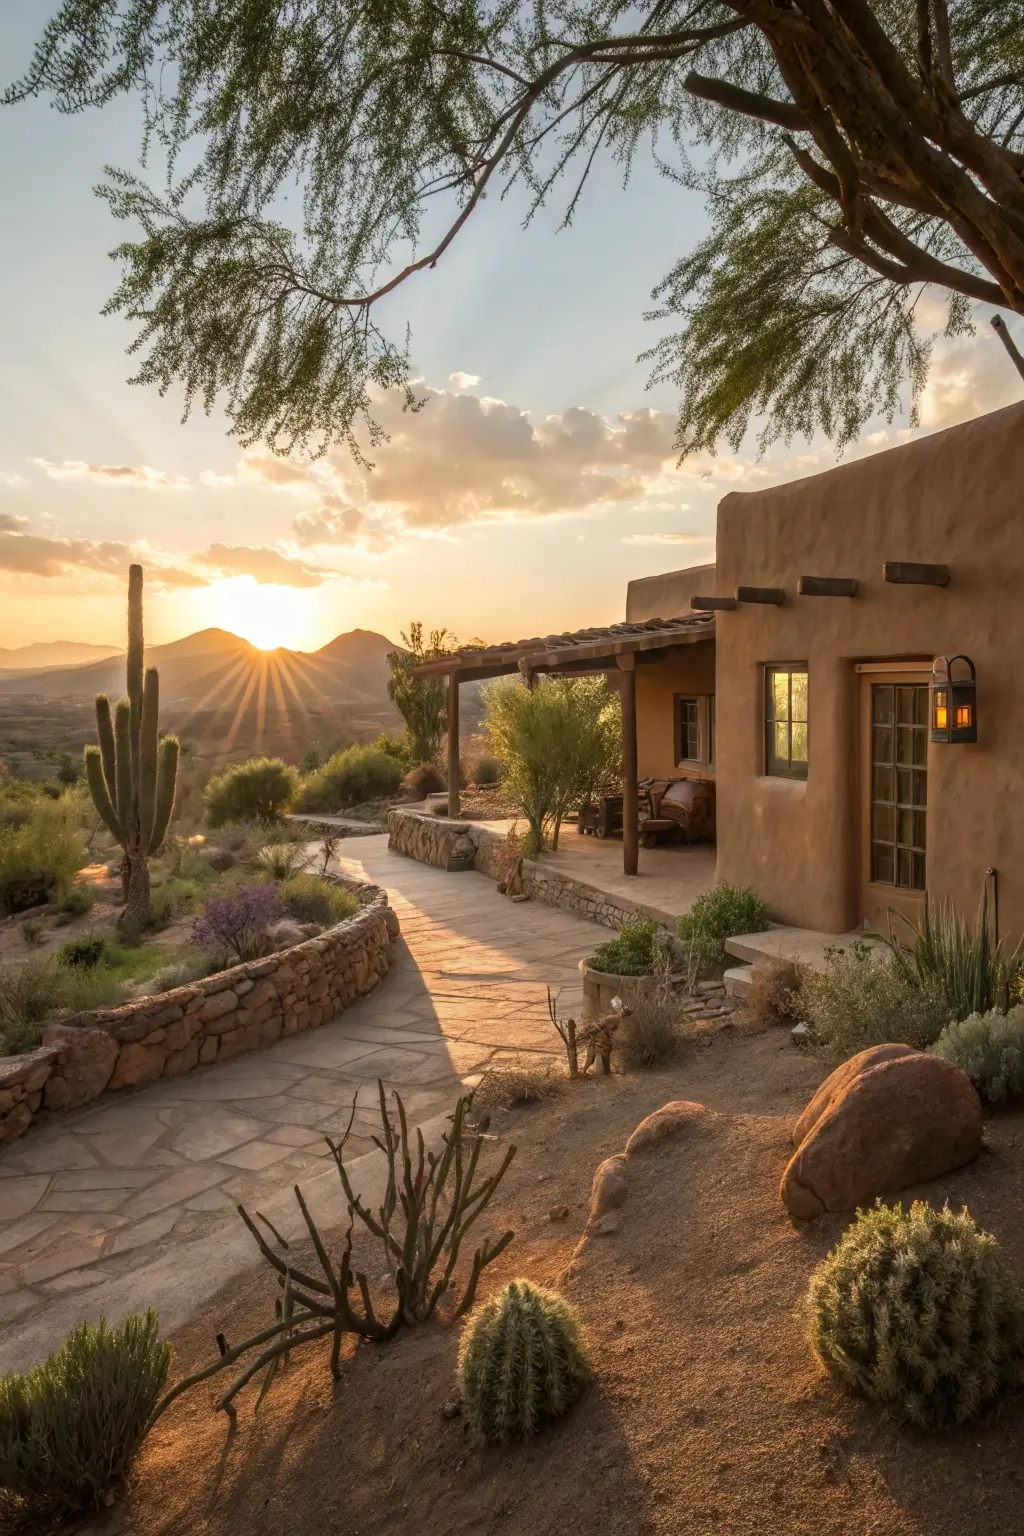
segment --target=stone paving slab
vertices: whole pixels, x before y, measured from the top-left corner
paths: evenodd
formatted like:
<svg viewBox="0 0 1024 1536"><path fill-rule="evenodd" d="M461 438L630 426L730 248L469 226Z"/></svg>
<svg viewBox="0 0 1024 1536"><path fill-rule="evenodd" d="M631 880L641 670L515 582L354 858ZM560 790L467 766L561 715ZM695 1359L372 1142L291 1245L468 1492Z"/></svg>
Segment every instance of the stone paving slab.
<svg viewBox="0 0 1024 1536"><path fill-rule="evenodd" d="M588 921L537 903L510 904L478 873L449 874L388 852L386 836L366 837L339 862L344 871L386 886L403 928L389 976L376 991L319 1031L285 1038L264 1052L118 1095L81 1111L43 1122L0 1154L0 1368L20 1368L56 1345L75 1319L142 1309L156 1300L150 1282L158 1275L180 1322L185 1297L200 1301L220 1284L230 1254L242 1268L255 1254L234 1208L237 1202L287 1210L293 1184L316 1185L337 1202L336 1177L324 1137L341 1135L357 1102L350 1155L368 1161L376 1122L377 1078L402 1092L411 1120L442 1123L462 1084L503 1054L518 1051L552 1055L560 1048L547 1016L546 988L560 989L562 1011L571 1012L580 1004L579 959L594 947L595 929Z"/></svg>

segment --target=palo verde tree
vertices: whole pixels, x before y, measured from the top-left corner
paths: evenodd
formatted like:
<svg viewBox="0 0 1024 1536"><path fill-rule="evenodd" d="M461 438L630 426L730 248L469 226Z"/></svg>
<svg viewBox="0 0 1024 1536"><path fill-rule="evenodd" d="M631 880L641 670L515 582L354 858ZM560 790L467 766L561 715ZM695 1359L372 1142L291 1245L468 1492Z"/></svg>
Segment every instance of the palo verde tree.
<svg viewBox="0 0 1024 1536"><path fill-rule="evenodd" d="M406 744L409 758L414 765L431 762L437 755L447 728L447 679L443 677L416 678L410 669L424 662L442 657L455 647L454 637L445 629L431 630L428 641L424 639L422 622L412 621L408 634L401 632L404 649L388 652L389 677L387 687L389 697L401 713L406 725Z"/></svg>
<svg viewBox="0 0 1024 1536"><path fill-rule="evenodd" d="M842 445L877 411L892 415L907 383L916 400L927 372L929 342L915 320L923 288L945 297L948 332L970 329L974 302L1024 314L1024 0L534 0L217 0L63 0L7 102L43 94L68 113L135 91L144 103L146 144L167 150L168 175L161 191L125 171L111 171L104 192L115 215L142 230L117 251L125 274L108 307L138 321L139 381L183 388L187 404L223 402L243 443L373 446L372 391L397 387L414 403L406 345L384 332L379 302L442 260L486 196L519 178L539 205L565 180L562 205L570 219L595 156L611 153L627 169L648 148L669 179L705 192L712 231L656 289L660 316L680 325L652 349L656 376L678 383L680 450L739 441L754 414L764 419L762 440L820 429ZM302 192L294 228L279 221L282 189L297 182Z"/></svg>
<svg viewBox="0 0 1024 1536"><path fill-rule="evenodd" d="M173 809L180 744L173 735L158 736L159 682L156 668L143 669L143 569L137 563L129 568L128 617L128 643L126 665L127 696L119 700L112 711L107 695L98 695L95 702L99 745L85 748L85 770L95 809L121 847L126 926L137 933L150 919L150 885L148 861L163 842Z"/></svg>

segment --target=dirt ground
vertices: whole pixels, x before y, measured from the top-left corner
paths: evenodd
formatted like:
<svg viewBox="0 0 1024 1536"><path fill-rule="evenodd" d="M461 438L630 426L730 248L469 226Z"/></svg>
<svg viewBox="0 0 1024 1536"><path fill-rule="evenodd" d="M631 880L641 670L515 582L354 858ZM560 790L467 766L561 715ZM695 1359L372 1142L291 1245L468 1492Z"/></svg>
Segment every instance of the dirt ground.
<svg viewBox="0 0 1024 1536"><path fill-rule="evenodd" d="M819 1370L804 1343L798 1309L811 1270L842 1233L841 1217L802 1226L790 1220L776 1197L791 1125L826 1069L791 1045L785 1030L749 1037L727 1028L690 1045L670 1069L581 1083L555 1101L494 1115L495 1157L511 1139L520 1149L482 1230L517 1229L517 1240L485 1275L485 1292L518 1273L562 1288L583 1314L596 1368L595 1382L571 1415L526 1445L498 1450L475 1446L463 1418L441 1412L453 1393L457 1328L429 1326L386 1345L353 1348L336 1386L317 1344L280 1377L255 1418L251 1391L232 1437L205 1384L175 1406L152 1434L123 1504L88 1527L93 1536L239 1536L299 1532L306 1536L447 1536L451 1533L563 1536L567 1533L770 1536L877 1532L879 1536L974 1536L1022 1530L1024 1403L1007 1401L977 1426L932 1437L895 1431L864 1404L844 1397ZM985 1152L973 1165L927 1187L928 1199L967 1205L1024 1274L1024 1111L990 1118ZM593 1170L651 1110L677 1097L700 1101L717 1113L629 1162L631 1191L612 1234L580 1242ZM276 1288L265 1270L253 1270L174 1336L176 1374L212 1358L218 1330L233 1341L270 1319ZM547 1213L563 1203L570 1217L552 1222Z"/></svg>

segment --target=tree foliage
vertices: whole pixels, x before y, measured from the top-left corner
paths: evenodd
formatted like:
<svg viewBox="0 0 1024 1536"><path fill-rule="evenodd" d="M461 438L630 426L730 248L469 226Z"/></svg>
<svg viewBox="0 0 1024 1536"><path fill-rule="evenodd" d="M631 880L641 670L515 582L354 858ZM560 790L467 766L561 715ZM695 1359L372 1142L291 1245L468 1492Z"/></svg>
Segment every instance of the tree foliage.
<svg viewBox="0 0 1024 1536"><path fill-rule="evenodd" d="M360 0L63 0L7 102L43 94L68 113L133 92L144 101L146 146L167 159L161 187L114 169L102 189L115 215L142 232L117 248L124 276L108 307L137 321L138 381L184 388L187 407L223 402L241 439L283 448L344 442L361 455L380 437L372 416L375 392L398 387L415 406L405 334L386 331L379 303L442 259L486 195L523 181L536 208L556 189L570 219L595 156L609 153L627 174L638 152L652 153L669 181L705 192L712 232L660 285L656 314L677 327L652 350L656 376L676 381L681 393L679 444L684 451L739 439L755 415L766 439L820 428L842 444L876 411L892 414L907 381L916 399L927 371L929 338L918 329L919 295L929 284L946 298L948 331L969 329L973 301L1024 311L1024 0L589 0Z"/></svg>
<svg viewBox="0 0 1024 1536"><path fill-rule="evenodd" d="M412 675L412 669L427 661L441 658L455 649L455 639L446 628L432 630L425 640L422 623L413 620L408 631L400 633L404 648L388 653L387 660L389 668L388 695L401 714L406 724L406 752L413 766L430 763L437 757L447 728L447 680L445 676L417 677Z"/></svg>

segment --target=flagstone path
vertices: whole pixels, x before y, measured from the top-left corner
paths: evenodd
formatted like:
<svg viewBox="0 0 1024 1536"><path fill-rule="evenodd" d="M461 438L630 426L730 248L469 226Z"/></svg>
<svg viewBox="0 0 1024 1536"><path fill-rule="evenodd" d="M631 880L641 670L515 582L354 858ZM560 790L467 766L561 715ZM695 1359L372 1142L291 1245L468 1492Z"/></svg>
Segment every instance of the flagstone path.
<svg viewBox="0 0 1024 1536"><path fill-rule="evenodd" d="M578 961L596 941L591 923L538 904L511 904L480 874L447 874L388 852L386 836L350 843L341 867L387 887L402 927L389 975L371 995L324 1027L282 1040L264 1052L112 1097L91 1108L43 1122L15 1144L0 1148L0 1368L57 1342L46 1325L96 1315L101 1297L131 1295L130 1275L157 1261L165 1280L184 1273L220 1234L240 1227L235 1205L261 1206L332 1167L324 1134L340 1135L357 1100L350 1155L371 1151L378 1078L401 1091L412 1120L425 1123L451 1107L460 1083L509 1050L550 1054L557 1045L546 1012L546 984L562 988L562 1005L570 1012L579 1002ZM11 1344L16 1333L33 1342L20 1350ZM201 1282L193 1272L186 1287L193 1296Z"/></svg>

